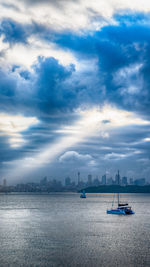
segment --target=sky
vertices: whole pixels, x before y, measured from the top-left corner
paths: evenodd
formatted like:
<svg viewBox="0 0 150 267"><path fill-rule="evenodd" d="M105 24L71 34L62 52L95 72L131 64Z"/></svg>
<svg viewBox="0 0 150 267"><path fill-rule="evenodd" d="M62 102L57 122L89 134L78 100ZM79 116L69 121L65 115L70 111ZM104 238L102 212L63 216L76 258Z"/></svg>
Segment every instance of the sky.
<svg viewBox="0 0 150 267"><path fill-rule="evenodd" d="M0 136L0 183L5 177L10 184L35 181L39 181L42 177L46 176L50 179L57 179L63 181L68 175L76 182L78 170L81 174L81 178L85 181L89 173L99 178L106 173L108 177L113 177L119 168L121 176L132 178L146 178L150 183L150 59L150 1L146 0L92 0L21 0L10 0L6 1L0 0Z"/></svg>

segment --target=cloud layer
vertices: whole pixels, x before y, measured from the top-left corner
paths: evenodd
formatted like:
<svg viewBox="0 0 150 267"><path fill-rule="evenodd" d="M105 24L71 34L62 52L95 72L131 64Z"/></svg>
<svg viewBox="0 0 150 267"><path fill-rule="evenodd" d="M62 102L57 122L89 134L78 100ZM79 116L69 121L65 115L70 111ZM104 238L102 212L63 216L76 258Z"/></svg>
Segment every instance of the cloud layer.
<svg viewBox="0 0 150 267"><path fill-rule="evenodd" d="M125 175L144 176L149 180L149 156L150 86L150 65L149 61L150 41L150 5L148 1L127 1L122 4L118 0L97 2L81 1L35 1L25 0L21 2L16 0L1 4L0 37L1 46L0 55L0 123L2 118L6 118L6 125L13 125L13 119L22 117L25 121L35 118L25 129L18 129L16 138L21 138L27 142L20 142L20 146L10 146L10 135L3 130L3 125L1 124L0 142L2 147L1 160L1 166L4 176L8 175L7 170L15 166L17 160L25 161L29 158L35 159L37 154L59 142L63 137L67 143L67 138L72 134L79 136L80 121L87 134L84 140L82 131L80 131L81 141L72 143L69 147L63 146L48 166L47 159L41 168L40 175L45 175L51 170L55 176L61 178L65 175L69 175L68 160L72 166L72 176L76 173L80 162L80 167L86 177L88 172L92 172L96 175L100 175L107 170L112 176L119 167ZM98 114L104 118L97 121L98 127L93 128L93 123L96 119L97 114L90 110L99 110ZM35 169L30 178L35 179ZM108 110L112 113L108 117ZM91 117L91 126L88 122ZM114 125L115 120L120 122ZM30 175L26 174L26 178Z"/></svg>

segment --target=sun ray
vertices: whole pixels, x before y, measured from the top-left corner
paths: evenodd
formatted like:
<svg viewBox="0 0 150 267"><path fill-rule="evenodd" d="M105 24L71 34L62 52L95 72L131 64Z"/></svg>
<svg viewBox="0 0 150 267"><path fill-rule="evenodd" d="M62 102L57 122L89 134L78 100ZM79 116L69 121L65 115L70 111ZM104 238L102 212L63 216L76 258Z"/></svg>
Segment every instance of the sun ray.
<svg viewBox="0 0 150 267"><path fill-rule="evenodd" d="M26 174L47 164L51 164L60 154L64 152L69 148L75 145L80 142L84 141L87 138L93 136L99 136L102 138L108 138L112 127L121 127L129 125L142 125L149 124L149 121L144 120L138 117L136 114L115 108L107 105L102 108L96 107L92 109L84 110L76 110L77 113L80 114L80 119L74 124L70 126L66 126L58 131L55 132L60 132L65 134L65 136L57 140L52 144L47 144L46 147L40 148L40 152L29 157L25 157L19 161L16 161L8 176L14 177Z"/></svg>

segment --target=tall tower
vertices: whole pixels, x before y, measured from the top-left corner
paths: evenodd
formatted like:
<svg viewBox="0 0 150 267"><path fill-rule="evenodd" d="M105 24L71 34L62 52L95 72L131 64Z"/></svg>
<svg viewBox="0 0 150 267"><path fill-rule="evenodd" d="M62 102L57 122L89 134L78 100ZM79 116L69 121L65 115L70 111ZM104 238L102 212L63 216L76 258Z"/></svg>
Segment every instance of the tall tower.
<svg viewBox="0 0 150 267"><path fill-rule="evenodd" d="M119 185L120 185L120 178L119 169L118 172L116 175L116 184Z"/></svg>
<svg viewBox="0 0 150 267"><path fill-rule="evenodd" d="M80 172L78 172L78 186L80 183Z"/></svg>
<svg viewBox="0 0 150 267"><path fill-rule="evenodd" d="M105 185L106 185L106 174L102 176L102 184Z"/></svg>

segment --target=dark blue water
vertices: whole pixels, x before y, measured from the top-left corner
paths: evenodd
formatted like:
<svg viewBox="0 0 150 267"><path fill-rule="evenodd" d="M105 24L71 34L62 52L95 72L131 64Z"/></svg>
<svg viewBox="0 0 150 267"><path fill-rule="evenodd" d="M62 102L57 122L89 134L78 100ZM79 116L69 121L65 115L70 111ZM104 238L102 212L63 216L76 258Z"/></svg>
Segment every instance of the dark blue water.
<svg viewBox="0 0 150 267"><path fill-rule="evenodd" d="M111 207L112 194L89 194L86 199L80 199L78 194L51 194L47 195L0 195L0 266L67 266L106 266L110 267L117 266L137 266L141 267L150 266L150 194L124 194L124 199L129 201L136 213L135 215L126 216L112 215L106 214L106 209Z"/></svg>

